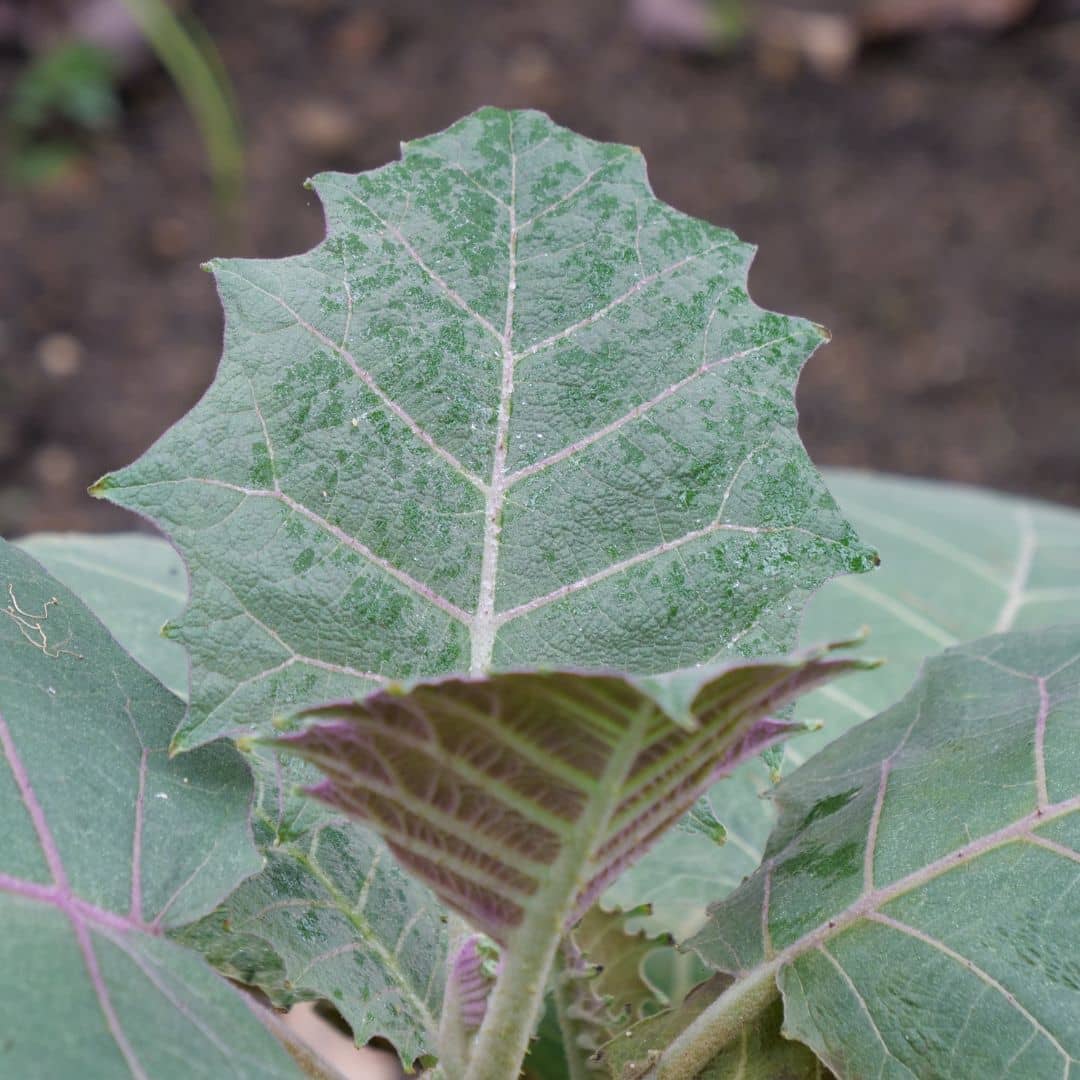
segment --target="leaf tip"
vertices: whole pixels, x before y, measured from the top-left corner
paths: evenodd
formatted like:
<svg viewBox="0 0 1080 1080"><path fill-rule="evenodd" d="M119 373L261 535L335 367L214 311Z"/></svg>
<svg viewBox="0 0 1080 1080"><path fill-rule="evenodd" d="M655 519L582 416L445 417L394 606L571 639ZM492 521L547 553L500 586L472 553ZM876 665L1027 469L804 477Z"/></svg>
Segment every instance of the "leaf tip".
<svg viewBox="0 0 1080 1080"><path fill-rule="evenodd" d="M832 341L832 334L830 330L822 324L817 323L813 323L814 330L815 330L821 339L822 343L827 344Z"/></svg>
<svg viewBox="0 0 1080 1080"><path fill-rule="evenodd" d="M113 474L105 474L87 489L88 493L95 498L105 498L107 492L119 486Z"/></svg>

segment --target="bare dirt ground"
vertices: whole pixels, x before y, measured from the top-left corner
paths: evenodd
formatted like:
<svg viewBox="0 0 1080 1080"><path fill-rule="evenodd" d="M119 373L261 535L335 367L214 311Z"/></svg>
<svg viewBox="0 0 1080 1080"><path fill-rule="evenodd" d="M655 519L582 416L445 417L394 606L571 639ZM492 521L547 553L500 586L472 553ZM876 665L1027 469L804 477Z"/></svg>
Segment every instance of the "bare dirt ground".
<svg viewBox="0 0 1080 1080"><path fill-rule="evenodd" d="M843 80L765 78L749 55L707 60L649 48L632 32L619 0L526 0L433 4L417 0L376 0L362 5L331 0L240 0L229 4L195 3L234 80L248 141L248 225L230 233L216 222L195 128L165 75L151 71L125 90L125 120L70 177L50 187L0 194L0 531L129 528L123 513L83 495L100 473L129 461L195 401L213 375L220 343L220 316L211 281L196 268L209 255L277 256L302 250L321 238L321 215L299 182L319 169L369 169L397 156L398 140L434 131L482 103L538 107L591 136L641 145L659 195L687 211L730 226L761 249L750 283L758 302L830 325L835 339L809 365L798 392L804 437L816 459L981 483L1080 504L1080 222L1075 205L1080 162L1080 21L1047 22L998 38L938 37L873 53ZM24 60L0 55L0 92L7 88Z"/></svg>

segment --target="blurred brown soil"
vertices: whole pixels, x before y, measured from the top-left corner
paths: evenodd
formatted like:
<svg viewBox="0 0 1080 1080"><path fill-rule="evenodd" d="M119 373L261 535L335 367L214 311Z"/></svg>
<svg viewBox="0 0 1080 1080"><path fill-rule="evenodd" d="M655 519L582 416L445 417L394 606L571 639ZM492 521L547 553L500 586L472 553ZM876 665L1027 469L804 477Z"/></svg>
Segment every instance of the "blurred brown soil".
<svg viewBox="0 0 1080 1080"><path fill-rule="evenodd" d="M197 266L210 255L280 256L306 249L321 238L321 214L299 182L320 169L365 170L398 156L398 141L437 130L478 105L535 106L588 135L641 145L658 194L678 207L732 228L762 249L750 279L756 301L830 325L835 341L812 360L799 389L803 436L816 460L976 482L1080 504L1080 21L1047 22L996 38L941 36L870 53L846 79L764 76L750 55L708 60L650 48L635 37L618 0L497 0L434 4L423 0L241 0L220 4L194 3L235 82L248 142L248 225L232 233L216 220L195 128L167 77L152 71L127 88L124 123L67 179L51 187L0 193L0 531L130 528L128 516L83 494L95 477L132 459L199 397L216 368L222 324L212 282ZM0 95L9 88L23 59L0 55Z"/></svg>

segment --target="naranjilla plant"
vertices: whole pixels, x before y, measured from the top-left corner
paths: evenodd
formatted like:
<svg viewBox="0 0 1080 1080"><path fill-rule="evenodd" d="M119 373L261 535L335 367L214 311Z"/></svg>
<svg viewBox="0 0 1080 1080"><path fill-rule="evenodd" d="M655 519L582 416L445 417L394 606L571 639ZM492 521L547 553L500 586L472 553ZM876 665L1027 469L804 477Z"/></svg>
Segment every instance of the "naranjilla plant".
<svg viewBox="0 0 1080 1080"><path fill-rule="evenodd" d="M212 262L226 312L225 355L206 397L137 462L92 489L155 522L170 538L41 536L0 547L0 823L0 1074L22 1077L333 1076L283 1029L275 1011L305 999L333 1005L359 1041L389 1040L407 1069L453 1080L924 1076L1069 1077L1080 1053L1080 623L1080 514L989 494L838 472L825 484L798 441L793 393L800 366L826 335L817 325L759 310L745 293L750 249L729 233L680 214L652 196L639 151L585 140L535 113L482 110L439 135L404 145L402 161L361 176L322 175L313 182L327 212L328 239L302 257ZM851 654L851 631L869 625L885 668Z"/></svg>

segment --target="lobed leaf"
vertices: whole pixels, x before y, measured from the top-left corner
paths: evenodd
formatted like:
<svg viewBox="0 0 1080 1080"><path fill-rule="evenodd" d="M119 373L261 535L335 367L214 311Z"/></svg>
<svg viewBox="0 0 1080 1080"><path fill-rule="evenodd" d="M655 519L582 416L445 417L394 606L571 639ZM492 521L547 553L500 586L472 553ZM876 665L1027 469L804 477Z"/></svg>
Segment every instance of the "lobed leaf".
<svg viewBox="0 0 1080 1080"><path fill-rule="evenodd" d="M758 873L710 913L709 923L690 944L709 963L747 985L775 976L784 997L785 1034L806 1043L838 1076L1070 1076L1080 1058L1080 891L1080 624L988 637L931 659L917 685L899 704L830 745L777 789L780 819Z"/></svg>
<svg viewBox="0 0 1080 1080"><path fill-rule="evenodd" d="M553 921L552 935L576 922L610 882L688 809L707 784L787 733L792 726L769 718L770 713L813 685L861 665L860 661L830 658L820 652L800 658L729 664L646 679L621 675L562 672L505 673L482 679L450 678L377 692L359 702L325 706L308 714L317 724L276 744L315 763L327 778L310 793L376 828L402 864L475 927L505 947L538 921Z"/></svg>
<svg viewBox="0 0 1080 1080"><path fill-rule="evenodd" d="M406 1066L434 1055L445 968L446 942L445 914L428 890L402 872L376 835L297 793L298 787L320 779L313 768L300 760L282 760L264 748L248 756L256 777L255 839L267 859L264 871L242 883L209 917L184 931L182 941L202 952L220 971L263 990L276 1004L285 1007L300 999L324 999L331 1002L350 1026L359 1045L379 1036L393 1044Z"/></svg>
<svg viewBox="0 0 1080 1080"><path fill-rule="evenodd" d="M262 863L250 836L251 782L240 756L230 745L214 744L178 761L167 758L168 739L183 713L182 704L126 654L78 600L27 555L0 541L0 780L0 1046L4 1075L23 1077L85 1076L97 1078L294 1077L297 1069L244 1001L194 953L169 940L168 934L207 912Z"/></svg>
<svg viewBox="0 0 1080 1080"><path fill-rule="evenodd" d="M212 264L226 311L225 351L217 377L201 403L133 465L99 482L94 491L152 518L176 543L191 571L192 604L170 631L192 654L191 704L175 746L187 749L222 734L268 733L271 718L323 700L361 697L392 680L538 666L660 672L730 656L784 653L792 644L794 617L811 591L837 572L868 570L874 558L841 517L798 440L792 389L802 363L823 338L821 327L760 310L745 294L751 249L728 232L677 212L653 197L638 150L584 140L537 113L483 109L442 133L404 145L403 160L359 177L325 173L313 182L327 212L328 239L309 253L279 261L225 260Z"/></svg>
<svg viewBox="0 0 1080 1080"><path fill-rule="evenodd" d="M880 553L883 565L870 576L836 578L810 600L803 623L803 642L825 640L861 625L868 626L874 653L888 660L880 670L819 688L798 702L795 717L824 725L784 746L787 772L853 726L893 705L911 686L924 659L947 646L1011 628L1032 628L1075 617L1080 608L1080 513L1066 508L962 486L830 469L824 475L845 514ZM626 906L648 902L655 908L648 925L685 939L701 927L707 905L728 893L758 866L776 816L772 801L758 797L773 788L767 769L752 761L709 793L703 810L724 824L728 841L719 851L708 837L673 831L615 885L607 900Z"/></svg>
<svg viewBox="0 0 1080 1080"><path fill-rule="evenodd" d="M670 950L672 942L667 935L653 936L629 923L648 913L648 909L611 910L594 903L562 943L563 961L558 976L563 984L560 989L565 1005L564 1035L584 1051L594 1051L631 1023L660 1010L668 1004L667 996L651 981L645 963L659 950Z"/></svg>

